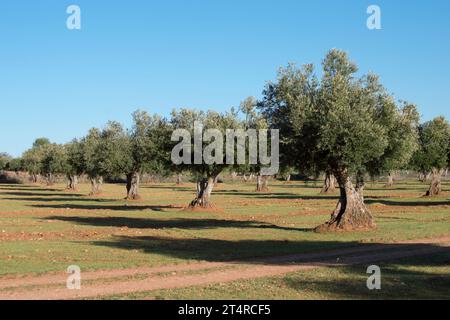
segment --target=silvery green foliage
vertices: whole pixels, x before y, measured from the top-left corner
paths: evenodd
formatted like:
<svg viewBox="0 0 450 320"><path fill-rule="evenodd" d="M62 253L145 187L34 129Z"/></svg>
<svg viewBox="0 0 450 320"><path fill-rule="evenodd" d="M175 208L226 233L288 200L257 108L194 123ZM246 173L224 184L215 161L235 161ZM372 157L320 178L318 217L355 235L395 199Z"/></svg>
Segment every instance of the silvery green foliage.
<svg viewBox="0 0 450 320"><path fill-rule="evenodd" d="M191 164L178 164L179 170L190 170L194 177L201 178L215 177L221 173L224 169L233 165L227 164L226 158L226 143L221 143L223 160L220 163L207 163L199 159L195 159L195 154L203 155L203 150L195 150L195 147L202 147L201 145L193 143L196 135L194 123L201 124L200 141L205 132L211 129L215 130L222 137L226 137L227 130L239 129L243 129L242 123L239 119L236 111L233 109L228 112L222 113L210 110L206 112L192 109L181 109L176 111L172 111L171 118L171 125L173 130L181 129L188 131L191 139L189 148L192 152ZM213 137L210 142L215 142ZM205 143L207 146L209 143Z"/></svg>
<svg viewBox="0 0 450 320"><path fill-rule="evenodd" d="M449 165L450 143L450 126L447 120L443 117L438 117L430 121L427 122L419 126L419 147L413 156L411 164L417 171L429 173L434 169L439 170L447 168Z"/></svg>
<svg viewBox="0 0 450 320"><path fill-rule="evenodd" d="M12 159L12 157L6 153L0 153L0 170L2 170L6 169L8 165Z"/></svg>
<svg viewBox="0 0 450 320"><path fill-rule="evenodd" d="M391 167L404 165L414 148L416 114L412 106L399 107L380 83L378 77L372 74L357 76L358 67L349 60L346 53L333 48L326 56L322 63L322 71L320 80L316 75L312 64L298 68L292 64L285 68L280 69L277 81L266 86L264 97L259 106L272 127L280 129L281 143L282 159L288 159L289 163L307 172L315 172L331 170L353 174L367 170L373 165ZM389 136L396 125L400 127L399 132L408 132L409 138L407 142L397 150L392 146L396 141Z"/></svg>

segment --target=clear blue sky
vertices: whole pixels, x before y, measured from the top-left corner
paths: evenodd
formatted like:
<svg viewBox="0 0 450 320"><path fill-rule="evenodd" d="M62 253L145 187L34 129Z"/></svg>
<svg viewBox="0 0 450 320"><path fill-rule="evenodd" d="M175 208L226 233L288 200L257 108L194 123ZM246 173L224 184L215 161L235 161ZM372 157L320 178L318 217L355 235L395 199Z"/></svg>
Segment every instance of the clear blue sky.
<svg viewBox="0 0 450 320"><path fill-rule="evenodd" d="M347 51L363 72L372 71L380 75L387 88L398 97L418 104L424 120L440 115L450 117L450 0L392 0L386 1L370 0L315 1L289 0L181 0L177 1L93 0L2 0L0 4L0 150L19 156L37 137L45 136L59 143L84 135L91 126L102 126L109 118L129 125L131 112L138 108L167 115L174 106L222 110L236 105L248 95L259 97L266 81L274 79L278 68L290 62L319 64L327 50L336 47ZM372 32L366 28L366 10L369 4L378 4L382 11L382 30ZM66 28L66 8L71 4L80 5L82 13L82 31L71 31Z"/></svg>

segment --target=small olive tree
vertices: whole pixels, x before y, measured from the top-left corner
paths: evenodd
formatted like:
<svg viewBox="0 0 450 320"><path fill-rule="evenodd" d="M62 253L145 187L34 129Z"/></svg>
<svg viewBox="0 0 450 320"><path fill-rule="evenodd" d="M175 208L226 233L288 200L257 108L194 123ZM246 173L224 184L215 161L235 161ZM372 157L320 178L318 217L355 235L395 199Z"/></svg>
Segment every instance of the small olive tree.
<svg viewBox="0 0 450 320"><path fill-rule="evenodd" d="M127 134L120 123L111 121L101 130L95 128L91 129L86 137L82 139L81 143L83 152L83 170L89 178L91 182L91 191L90 195L97 195L101 193L102 186L104 178L115 178L119 176L130 167L129 149L130 145Z"/></svg>
<svg viewBox="0 0 450 320"><path fill-rule="evenodd" d="M78 183L78 179L85 171L84 151L82 142L76 139L75 139L65 145L66 158L65 173L68 180L67 189L74 191L78 190L77 189Z"/></svg>
<svg viewBox="0 0 450 320"><path fill-rule="evenodd" d="M127 199L132 200L140 199L139 191L139 187L141 175L146 172L159 171L166 166L161 164L169 161L170 154L168 154L166 145L170 140L168 122L163 118L157 115L150 116L146 111L137 111L133 113L133 127L128 133L128 145L123 151L128 159L125 162L124 171L127 181L126 187L127 191Z"/></svg>
<svg viewBox="0 0 450 320"><path fill-rule="evenodd" d="M449 167L450 133L450 127L448 121L443 117L438 117L430 121L423 124L419 127L419 148L415 153L411 161L412 167L421 172L426 174L432 172L432 180L429 189L426 194L428 196L436 196L442 191L441 182L441 177L444 170Z"/></svg>
<svg viewBox="0 0 450 320"><path fill-rule="evenodd" d="M43 147L43 154L41 160L40 168L40 172L46 179L48 185L52 185L55 181L55 175L66 173L67 157L64 146L56 144L48 144Z"/></svg>
<svg viewBox="0 0 450 320"><path fill-rule="evenodd" d="M47 146L50 145L50 141L46 138L37 138L31 148L24 152L22 156L22 167L24 171L27 171L30 176L33 183L38 183L38 177L42 171L42 162L44 155L44 151Z"/></svg>
<svg viewBox="0 0 450 320"><path fill-rule="evenodd" d="M7 169L8 164L9 164L12 159L12 158L9 154L5 153L0 153L0 171Z"/></svg>
<svg viewBox="0 0 450 320"><path fill-rule="evenodd" d="M391 187L394 183L394 172L398 170L406 169L414 153L418 148L418 129L420 117L415 105L404 102L401 107L397 107L394 101L390 96L383 97L386 110L380 114L380 120L389 133L387 137L388 144L382 156L368 163L367 168L372 177L383 174L388 174L388 181L385 187Z"/></svg>
<svg viewBox="0 0 450 320"><path fill-rule="evenodd" d="M172 112L171 123L174 133L171 138L172 141L178 144L173 147L172 158L177 158L184 160L174 164L189 171L197 179L197 191L195 199L190 204L191 208L210 208L214 205L211 200L211 195L218 177L224 169L233 165L227 164L226 153L226 145L224 139L227 129L241 129L242 127L235 111L231 110L230 112L222 113L211 111L206 112L186 109ZM210 144L203 149L203 142ZM207 129L211 129L215 131L206 132ZM197 128L194 124L198 124ZM223 152L215 152L219 150Z"/></svg>

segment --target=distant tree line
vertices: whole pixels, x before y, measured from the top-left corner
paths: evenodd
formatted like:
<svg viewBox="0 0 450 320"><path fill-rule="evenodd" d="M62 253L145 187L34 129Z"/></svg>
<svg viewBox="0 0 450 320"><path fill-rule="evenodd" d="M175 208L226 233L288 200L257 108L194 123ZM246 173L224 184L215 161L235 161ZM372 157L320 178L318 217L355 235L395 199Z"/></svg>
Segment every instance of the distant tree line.
<svg viewBox="0 0 450 320"><path fill-rule="evenodd" d="M139 185L143 173L157 172L162 175L178 175L178 181L184 172L189 172L197 180L197 195L189 206L207 208L212 207L211 194L219 176L224 170L236 174L257 176L257 191L267 191L268 177L261 175L261 165L248 164L234 165L226 164L176 165L171 162L171 153L176 144L171 138L173 131L180 128L192 130L195 120L203 123L204 129L215 129L225 134L225 129L280 129L280 175L288 180L293 172L317 176L324 174L324 186L321 192L332 192L335 188L339 189L340 198L329 221L318 227L317 231L372 229L375 225L372 215L364 203L364 188L367 177L388 176L387 186L393 186L395 173L401 170L416 170L422 179L431 175L431 183L426 195L435 196L441 192L441 177L450 164L450 125L443 116L421 124L416 105L403 101L398 101L382 85L378 76L371 73L358 77L358 67L349 60L345 52L334 49L327 54L322 63L321 78L317 75L313 65L296 66L291 64L279 71L276 81L270 82L264 87L262 99L249 98L242 102L238 110L233 108L227 112L201 111L190 109L174 110L168 118L137 111L133 113L133 126L127 130L119 122L109 121L103 129L93 128L83 137L63 145L52 143L46 138L37 139L29 150L25 151L20 159L16 159L0 153L0 170L27 171L34 183L40 175L51 185L56 175L66 175L69 189L76 190L79 176L87 176L91 184L91 195L100 194L104 178L126 177L126 199L139 199Z"/></svg>

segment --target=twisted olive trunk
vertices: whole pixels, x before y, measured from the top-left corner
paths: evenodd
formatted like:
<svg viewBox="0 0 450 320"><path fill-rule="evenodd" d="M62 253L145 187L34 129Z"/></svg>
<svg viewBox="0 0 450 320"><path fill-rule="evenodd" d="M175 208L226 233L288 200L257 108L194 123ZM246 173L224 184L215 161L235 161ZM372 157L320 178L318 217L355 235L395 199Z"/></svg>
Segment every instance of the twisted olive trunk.
<svg viewBox="0 0 450 320"><path fill-rule="evenodd" d="M268 184L269 177L267 176L258 175L257 178L257 184L256 191L259 192L265 192L269 191Z"/></svg>
<svg viewBox="0 0 450 320"><path fill-rule="evenodd" d="M47 179L47 184L48 186L52 186L54 183L54 177L52 173L48 173L46 177Z"/></svg>
<svg viewBox="0 0 450 320"><path fill-rule="evenodd" d="M68 180L67 189L70 190L75 191L77 190L78 182L78 176L76 175L67 175Z"/></svg>
<svg viewBox="0 0 450 320"><path fill-rule="evenodd" d="M182 178L182 174L177 174L176 183L177 185L181 185L183 183Z"/></svg>
<svg viewBox="0 0 450 320"><path fill-rule="evenodd" d="M429 190L427 191L426 196L430 196L430 197L439 195L442 190L441 180L442 172L443 174L442 170L437 169L433 169L432 172L432 178Z"/></svg>
<svg viewBox="0 0 450 320"><path fill-rule="evenodd" d="M376 227L370 212L364 203L364 198L362 194L364 186L363 181L358 181L357 189L354 187L348 174L344 171L336 171L334 174L338 182L340 193L340 199L329 221L315 229L316 232L341 231L348 231L372 229Z"/></svg>
<svg viewBox="0 0 450 320"><path fill-rule="evenodd" d="M336 180L334 176L331 172L326 172L325 175L324 184L322 188L321 193L322 194L332 193L336 191Z"/></svg>
<svg viewBox="0 0 450 320"><path fill-rule="evenodd" d="M90 177L91 187L91 191L89 195L92 196L98 195L100 194L102 190L103 178L101 177L92 177L91 179Z"/></svg>
<svg viewBox="0 0 450 320"><path fill-rule="evenodd" d="M212 208L213 206L211 199L211 196L215 183L214 184L216 177L209 176L211 177L209 177L201 180L197 182L197 191L196 198L191 202L189 207L192 208L198 207L203 208Z"/></svg>
<svg viewBox="0 0 450 320"><path fill-rule="evenodd" d="M386 187L392 187L394 184L394 176L392 172L389 172L388 175L388 181L385 186Z"/></svg>
<svg viewBox="0 0 450 320"><path fill-rule="evenodd" d="M126 187L127 191L127 195L126 199L129 200L136 200L140 199L139 191L140 177L139 173L135 172L127 174L127 182Z"/></svg>

